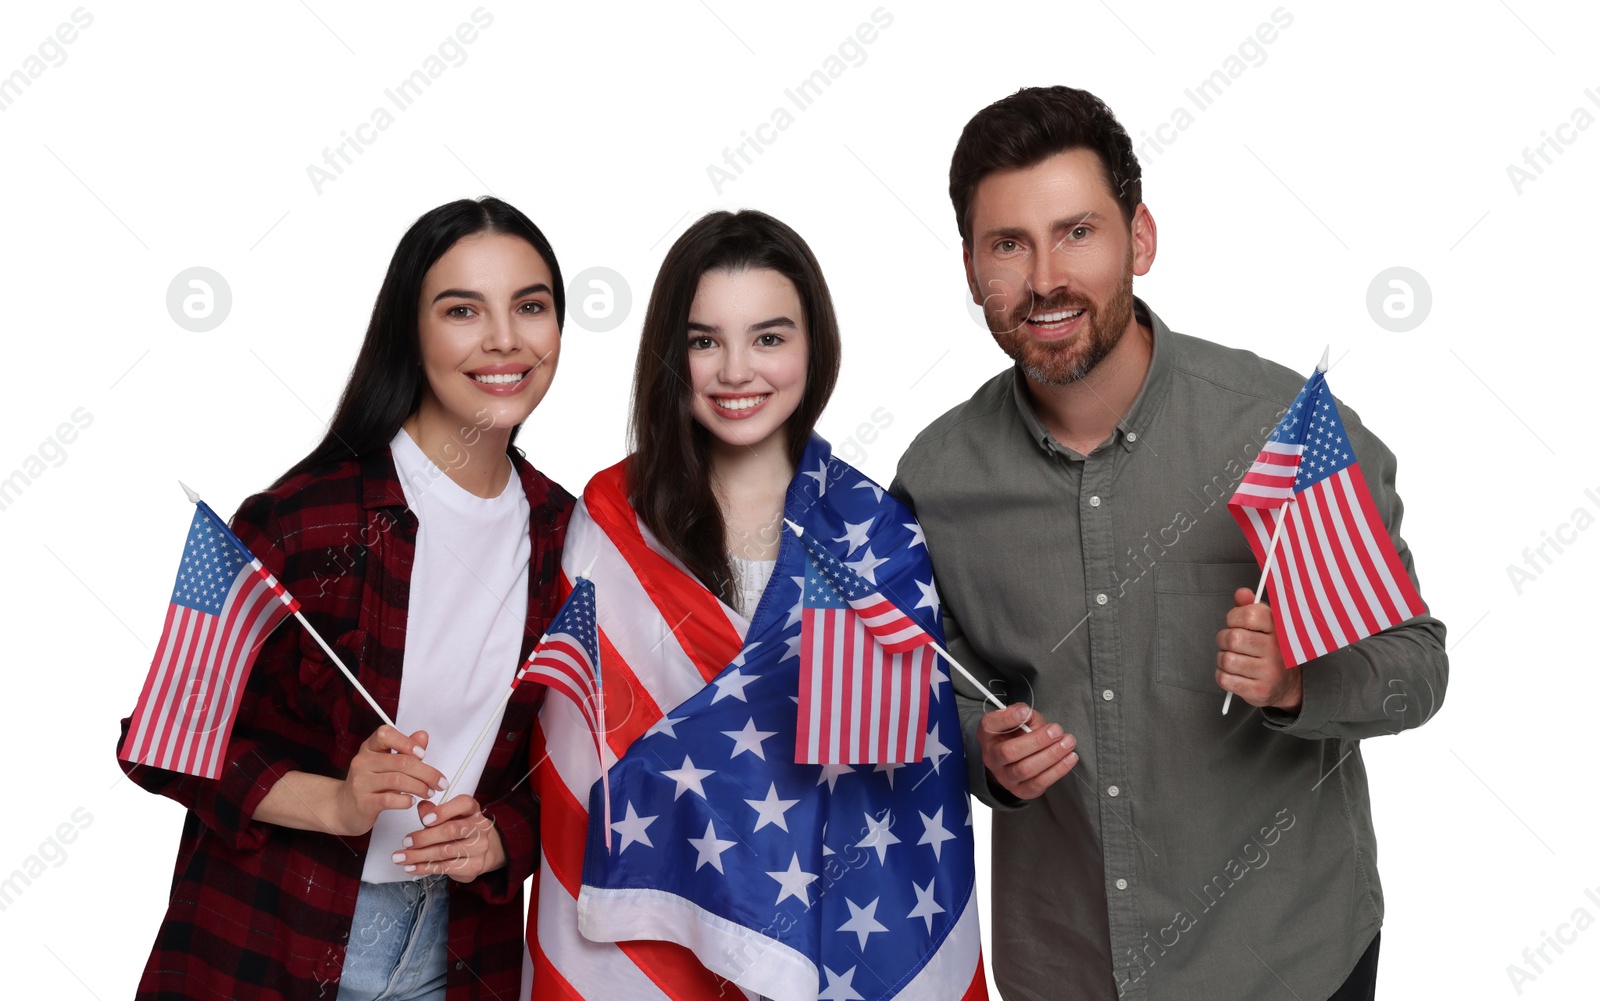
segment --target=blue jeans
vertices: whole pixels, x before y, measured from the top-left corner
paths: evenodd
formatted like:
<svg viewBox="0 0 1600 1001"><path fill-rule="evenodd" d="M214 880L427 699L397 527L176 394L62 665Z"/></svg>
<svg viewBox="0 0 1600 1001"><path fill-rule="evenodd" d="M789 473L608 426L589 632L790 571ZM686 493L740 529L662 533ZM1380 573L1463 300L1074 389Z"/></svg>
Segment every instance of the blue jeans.
<svg viewBox="0 0 1600 1001"><path fill-rule="evenodd" d="M361 882L336 1001L442 1001L445 997L448 931L448 876L434 874L415 880L385 883Z"/></svg>

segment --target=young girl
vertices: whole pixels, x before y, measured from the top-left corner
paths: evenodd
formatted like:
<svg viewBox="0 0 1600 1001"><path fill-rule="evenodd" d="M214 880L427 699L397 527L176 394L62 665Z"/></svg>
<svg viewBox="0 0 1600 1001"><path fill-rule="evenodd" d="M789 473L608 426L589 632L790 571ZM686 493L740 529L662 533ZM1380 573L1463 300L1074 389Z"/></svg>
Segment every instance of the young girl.
<svg viewBox="0 0 1600 1001"><path fill-rule="evenodd" d="M871 584L936 638L939 632L931 569L913 515L812 433L835 384L841 344L831 298L814 255L797 233L769 215L715 212L693 224L667 253L650 298L636 362L632 419L633 455L591 479L574 513L562 567L569 582L592 563L605 703L610 829L604 828L600 768L582 713L564 699L546 699L534 736L534 782L541 799L541 866L530 934L534 999L710 999L729 996L728 984L781 1001L827 997L982 998L972 853L959 725L943 671L924 681L926 755L914 761L856 756L826 764L799 764L802 642L825 575L806 543L820 543L844 587ZM908 661L892 664L858 634L849 662L913 677ZM906 682L901 710L918 704L917 685Z"/></svg>
<svg viewBox="0 0 1600 1001"><path fill-rule="evenodd" d="M527 463L511 443L550 386L559 354L565 295L559 265L546 237L520 212L496 198L448 203L421 216L400 241L381 287L360 353L325 439L266 492L247 499L232 522L235 532L290 593L400 729L383 726L300 625L286 622L269 637L257 657L216 782L123 762L133 780L188 807L170 901L137 993L142 997L213 999L452 999L510 997L519 990L522 953L522 884L536 866L538 805L524 779L535 704L533 686L508 703L494 736L468 761L467 750L559 603L557 565L573 498Z"/></svg>

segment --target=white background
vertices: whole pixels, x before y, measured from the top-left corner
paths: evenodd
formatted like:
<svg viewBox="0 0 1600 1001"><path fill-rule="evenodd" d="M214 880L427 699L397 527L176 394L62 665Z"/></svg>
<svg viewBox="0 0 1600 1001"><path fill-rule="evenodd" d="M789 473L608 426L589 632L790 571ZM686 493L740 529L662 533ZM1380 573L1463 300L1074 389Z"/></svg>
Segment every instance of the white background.
<svg viewBox="0 0 1600 1001"><path fill-rule="evenodd" d="M1067 83L1101 94L1138 141L1186 104L1196 121L1161 150L1145 147L1145 196L1160 227L1159 257L1135 288L1175 329L1254 350L1306 372L1331 344L1334 388L1399 455L1405 526L1428 603L1450 626L1452 681L1446 706L1426 728L1366 744L1388 905L1380 979L1383 996L1516 997L1506 968L1570 918L1600 881L1591 762L1597 688L1592 627L1600 532L1572 525L1578 508L1600 518L1600 468L1592 442L1596 324L1590 307L1600 127L1564 129L1560 156L1518 190L1506 170L1582 107L1600 117L1595 10L1545 0L1284 4L1292 22L1207 110L1195 112L1184 92L1219 68L1278 6L1270 0L1198 4L1062 2L962 5L885 3L893 23L743 174L717 191L706 173L871 16L875 3L485 4L493 24L335 180L317 191L306 173L468 18L477 4L277 3L242 6L89 4L92 23L0 113L6 325L0 478L42 454L44 470L0 511L7 664L2 757L12 781L0 830L0 877L23 865L79 809L76 839L0 913L0 960L7 997L129 996L163 908L182 810L117 779L116 722L132 708L157 638L190 508L174 483L181 475L226 514L318 440L351 364L390 253L410 221L442 201L492 192L525 210L550 236L567 275L603 265L631 284L632 313L608 334L584 330L573 299L555 386L520 439L534 463L572 490L621 456L628 381L644 299L666 246L703 211L758 206L800 230L830 276L846 343L842 380L819 429L839 447L880 406L894 419L858 464L885 484L914 433L1007 363L967 309L945 172L957 133L974 111L1024 85ZM217 270L232 288L232 311L214 331L187 332L166 311L168 283L194 265ZM1415 269L1431 286L1432 311L1409 333L1380 328L1365 305L1369 282L1392 265ZM32 1L0 11L0 75L22 68L75 6ZM1600 976L1600 930L1587 929L1522 990L1528 997L1580 997ZM1557 531L1571 542L1518 591L1506 569ZM93 421L61 450L45 442L80 407Z"/></svg>

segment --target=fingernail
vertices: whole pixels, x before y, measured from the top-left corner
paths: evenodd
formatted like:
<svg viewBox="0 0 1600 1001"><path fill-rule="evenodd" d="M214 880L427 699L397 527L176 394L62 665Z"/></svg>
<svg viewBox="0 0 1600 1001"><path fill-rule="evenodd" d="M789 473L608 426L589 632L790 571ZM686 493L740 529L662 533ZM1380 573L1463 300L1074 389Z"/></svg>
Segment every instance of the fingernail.
<svg viewBox="0 0 1600 1001"><path fill-rule="evenodd" d="M413 846L413 840L409 835L403 839L403 847L408 848Z"/></svg>
<svg viewBox="0 0 1600 1001"><path fill-rule="evenodd" d="M1065 750L1071 750L1074 746L1071 740L1067 738L1063 738L1060 742L1061 748ZM409 838L406 843L409 847Z"/></svg>
<svg viewBox="0 0 1600 1001"><path fill-rule="evenodd" d="M1014 708L1014 718L1024 722L1030 714L1029 707L1020 704Z"/></svg>
<svg viewBox="0 0 1600 1001"><path fill-rule="evenodd" d="M395 852L392 856L392 861L396 863L400 863L404 862L406 857L403 852Z"/></svg>
<svg viewBox="0 0 1600 1001"><path fill-rule="evenodd" d="M419 745L413 745L412 750L413 754L420 758L424 758L424 749Z"/></svg>
<svg viewBox="0 0 1600 1001"><path fill-rule="evenodd" d="M1055 739L1062 736L1062 731L1060 726L1056 724L1050 724L1047 728L1047 736L1051 739Z"/></svg>
<svg viewBox="0 0 1600 1001"><path fill-rule="evenodd" d="M423 822L426 826L431 825L437 821L437 813L430 813L423 817Z"/></svg>
<svg viewBox="0 0 1600 1001"><path fill-rule="evenodd" d="M404 871L409 872L415 872L417 867L416 865L408 865L404 867Z"/></svg>

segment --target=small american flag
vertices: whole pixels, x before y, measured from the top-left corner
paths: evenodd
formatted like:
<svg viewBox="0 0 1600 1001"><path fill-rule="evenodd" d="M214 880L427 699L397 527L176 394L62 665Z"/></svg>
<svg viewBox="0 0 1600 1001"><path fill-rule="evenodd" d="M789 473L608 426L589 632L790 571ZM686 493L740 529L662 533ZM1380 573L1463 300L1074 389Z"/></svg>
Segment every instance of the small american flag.
<svg viewBox="0 0 1600 1001"><path fill-rule="evenodd" d="M298 610L299 605L204 502L198 502L188 534L159 644L130 724L129 737L121 753L123 760L212 779L220 778L222 760L251 666L263 640L280 621Z"/></svg>
<svg viewBox="0 0 1600 1001"><path fill-rule="evenodd" d="M807 554L802 616L799 721L796 736L796 762L806 764L914 763L922 760L928 721L929 688L935 663L934 639L901 609L809 535L800 534Z"/></svg>
<svg viewBox="0 0 1600 1001"><path fill-rule="evenodd" d="M525 679L541 683L571 699L583 714L599 746L605 734L604 703L600 686L598 638L597 634L595 585L588 577L580 576L566 601L539 644L517 676L517 683Z"/></svg>
<svg viewBox="0 0 1600 1001"><path fill-rule="evenodd" d="M1426 611L1378 513L1355 456L1321 366L1301 390L1228 503L1260 565L1273 558L1276 565L1269 577L1269 595L1279 621L1278 639L1286 666L1292 667L1341 648ZM1286 519L1274 553L1269 553L1277 519Z"/></svg>

